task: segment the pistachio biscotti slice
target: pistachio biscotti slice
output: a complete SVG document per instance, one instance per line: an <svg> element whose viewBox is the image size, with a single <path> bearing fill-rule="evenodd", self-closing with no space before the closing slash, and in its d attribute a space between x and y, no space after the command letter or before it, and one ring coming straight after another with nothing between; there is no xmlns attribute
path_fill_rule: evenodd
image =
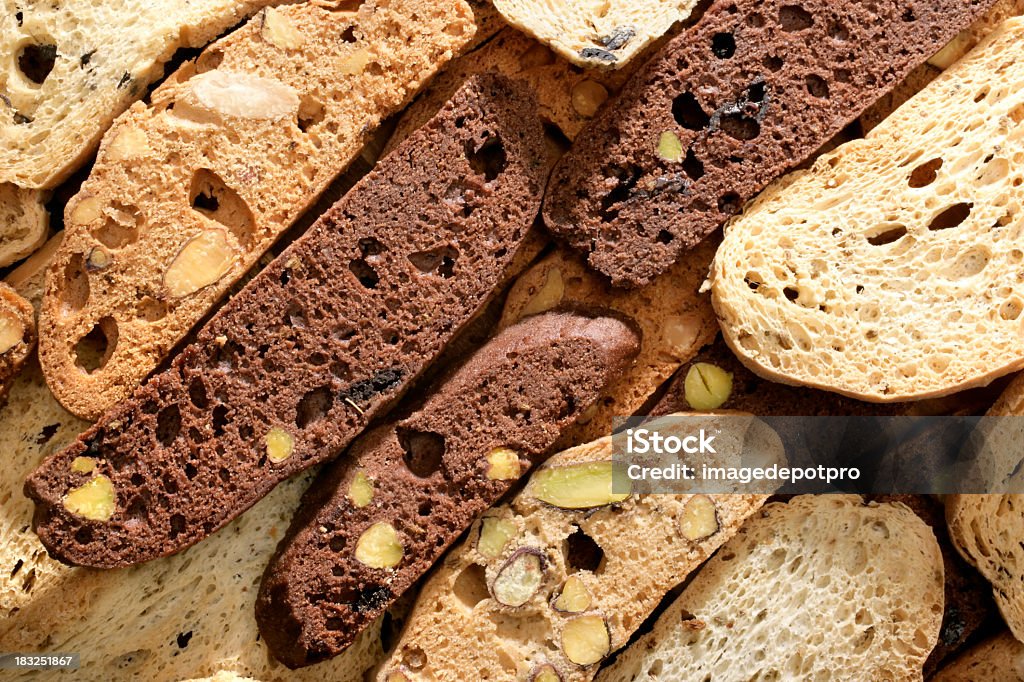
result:
<svg viewBox="0 0 1024 682"><path fill-rule="evenodd" d="M52 555L69 563L103 567L123 566L170 554L202 540L259 500L285 478L338 455L376 416L381 416L504 284L538 212L544 177L544 139L530 93L501 76L484 76L470 80L438 115L377 164L347 195L226 304L169 365L102 418L73 445L45 461L26 481L26 492L37 504L35 530Z"/></svg>
<svg viewBox="0 0 1024 682"><path fill-rule="evenodd" d="M641 332L641 345L636 361L609 384L600 400L589 408L558 442L558 448L563 449L573 444L594 440L613 431L615 416L634 414L678 368L714 339L718 329L707 295L699 292L714 250L716 240L709 240L646 286L630 290L615 289L602 277L587 267L582 257L566 249L558 249L534 265L517 279L506 299L499 326L506 327L527 316L558 308L602 308L612 310L630 320Z"/></svg>
<svg viewBox="0 0 1024 682"><path fill-rule="evenodd" d="M969 24L996 0L923 0L862 3L825 0L724 0L714 3L696 24L679 33L659 50L614 100L609 101L554 169L545 200L544 216L547 227L588 255L589 264L620 286L639 286L651 280L717 228L776 177L800 164L881 96Z"/></svg>
<svg viewBox="0 0 1024 682"><path fill-rule="evenodd" d="M640 338L626 323L607 317L590 318L568 313L550 313L530 318L502 332L480 349L411 416L365 435L348 454L315 482L263 578L256 613L264 639L276 657L291 667L305 666L338 654L421 577L476 518L510 489L530 465L543 459L564 429L599 398L607 383L631 365Z"/></svg>
<svg viewBox="0 0 1024 682"><path fill-rule="evenodd" d="M58 3L41 0L4 0L0 16L0 127L0 183L8 182L26 188L53 188L87 159L114 118L146 93L146 87L162 75L164 65L179 48L198 48L273 0L127 0L99 3L86 0L64 0Z"/></svg>
<svg viewBox="0 0 1024 682"><path fill-rule="evenodd" d="M667 32L675 22L687 19L698 0L553 0L495 0L494 5L510 24L536 38L562 57L579 66L588 67L620 68L642 52L644 48Z"/></svg>
<svg viewBox="0 0 1024 682"><path fill-rule="evenodd" d="M35 311L31 303L23 298L8 284L0 282L0 404L3 404L12 381L24 365L35 345L36 337Z"/></svg>
<svg viewBox="0 0 1024 682"><path fill-rule="evenodd" d="M1024 224L1019 213L1024 156L1024 92L1014 85L1024 79L1024 61L1017 59L1024 33L1024 20L1012 18L863 139L851 142L817 161L810 170L788 176L766 191L729 225L711 271L713 301L727 342L745 364L764 377L830 390L870 401L897 401L943 395L986 383L1023 365L1024 290L1018 277L1024 252L1017 247Z"/></svg>
<svg viewBox="0 0 1024 682"><path fill-rule="evenodd" d="M702 680L799 679L921 681L923 665L938 636L943 600L943 572L939 546L927 525L902 504L866 504L857 495L798 496L788 503L770 503L718 551L656 623L653 630L620 654L614 663L597 677L602 682L634 682L640 680Z"/></svg>
<svg viewBox="0 0 1024 682"><path fill-rule="evenodd" d="M208 47L196 61L185 65L152 93L152 104L137 103L117 120L105 137L91 175L65 209L65 238L53 266L41 318L41 363L57 398L74 413L92 418L129 395L175 345L358 154L379 122L405 105L425 82L473 37L471 9L461 0L397 0L379 3L369 0L353 12L337 11L311 3L265 9L238 30ZM83 362L76 349L86 337L99 340L107 349L99 364Z"/></svg>
<svg viewBox="0 0 1024 682"><path fill-rule="evenodd" d="M570 682L592 679L603 659L626 643L668 591L678 585L741 526L768 498L762 495L631 495L613 488L612 437L605 438L561 452L532 474L524 490L507 504L492 509L474 524L465 542L450 553L427 580L388 660L378 669L379 682L459 681L468 679L553 681Z"/></svg>

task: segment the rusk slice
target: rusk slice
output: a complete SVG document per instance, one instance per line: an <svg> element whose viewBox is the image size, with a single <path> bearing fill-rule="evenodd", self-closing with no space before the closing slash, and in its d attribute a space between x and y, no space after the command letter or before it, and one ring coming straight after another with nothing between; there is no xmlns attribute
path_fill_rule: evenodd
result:
<svg viewBox="0 0 1024 682"><path fill-rule="evenodd" d="M488 76L471 79L438 115L385 158L310 229L240 291L197 334L171 364L111 411L69 448L48 459L26 482L26 493L37 502L36 531L53 556L71 563L105 567L122 566L169 554L200 541L252 505L285 478L337 455L371 420L382 414L504 283L539 209L544 163L543 135L530 94L502 77Z"/></svg>
<svg viewBox="0 0 1024 682"><path fill-rule="evenodd" d="M0 16L0 96L0 183L9 182L25 188L53 188L85 162L114 118L146 93L147 85L161 77L164 65L179 48L198 48L273 0L127 0L103 3L80 0L64 0L58 3L39 0L4 0Z"/></svg>
<svg viewBox="0 0 1024 682"><path fill-rule="evenodd" d="M0 406L5 401L7 393L14 378L24 365L36 343L36 334L35 311L31 303L23 298L8 284L0 282Z"/></svg>
<svg viewBox="0 0 1024 682"><path fill-rule="evenodd" d="M578 138L553 172L544 204L545 224L588 256L591 265L621 286L638 286L650 281L734 214L773 179L804 161L869 106L985 11L995 0L886 0L869 4L826 0L719 0L698 22L668 42Z"/></svg>
<svg viewBox="0 0 1024 682"><path fill-rule="evenodd" d="M1009 632L1004 632L978 643L960 655L931 678L931 682L1019 682L1024 679L1024 645L1013 637Z"/></svg>
<svg viewBox="0 0 1024 682"><path fill-rule="evenodd" d="M495 0L494 5L509 23L548 45L560 56L579 66L588 67L620 68L642 52L644 48L667 32L675 22L685 20L697 4L696 0L514 0Z"/></svg>
<svg viewBox="0 0 1024 682"><path fill-rule="evenodd" d="M48 232L49 216L44 205L44 193L37 190L23 189L13 184L0 182L0 267L8 266L28 256L44 243Z"/></svg>
<svg viewBox="0 0 1024 682"><path fill-rule="evenodd" d="M711 271L713 301L727 342L750 369L775 380L821 388L870 401L898 401L943 395L989 382L1024 365L1024 288L1020 281L1024 250L1018 248L1024 223L1019 208L1024 158L1024 92L1013 85L1024 78L1024 61L1017 58L1024 35L1024 19L1011 19L862 140L850 142L817 161L810 170L786 177L764 192L729 226Z"/></svg>
<svg viewBox="0 0 1024 682"><path fill-rule="evenodd" d="M263 638L277 658L291 667L305 666L336 655L421 577L482 512L499 499L535 463L542 460L564 429L598 399L606 385L632 363L640 337L626 324L613 318L550 313L532 317L502 332L477 352L411 416L365 435L345 457L314 482L262 581L256 612Z"/></svg>
<svg viewBox="0 0 1024 682"><path fill-rule="evenodd" d="M707 564L655 624L654 629L621 654L597 679L603 682L633 682L639 680L704 680L797 679L921 681L923 665L937 638L942 614L943 592L942 560L937 542L926 524L902 504L865 504L857 495L798 496L787 504L773 502L754 517Z"/></svg>
<svg viewBox="0 0 1024 682"><path fill-rule="evenodd" d="M377 673L378 682L404 679L413 682L478 679L576 682L593 678L603 658L624 645L669 590L681 582L738 529L767 499L761 495L632 495L612 492L612 439L607 437L557 454L533 474L527 486L510 503L492 509L474 524L466 541L447 556L425 583L393 652Z"/></svg>
<svg viewBox="0 0 1024 682"><path fill-rule="evenodd" d="M117 120L105 137L91 175L65 209L66 236L54 264L40 321L42 331L41 362L54 394L72 412L91 419L129 395L175 345L358 154L380 120L404 107L424 82L472 38L474 27L470 10L462 0L397 0L381 4L369 0L353 12L336 11L310 3L266 9L238 30L207 48L195 62L186 64L153 93L150 106L138 103ZM84 338L98 338L108 350L99 366L85 365L76 353L76 345Z"/></svg>
<svg viewBox="0 0 1024 682"><path fill-rule="evenodd" d="M1018 494L949 495L946 502L946 516L951 537L957 549L992 585L993 596L999 609L1011 631L1018 640L1024 640L1024 550L1021 543L1021 529L1024 522L1024 495Z"/></svg>
<svg viewBox="0 0 1024 682"><path fill-rule="evenodd" d="M610 309L632 321L641 332L641 345L636 361L609 384L600 400L586 411L557 443L559 449L594 440L613 431L615 417L634 414L681 365L690 359L716 336L718 329L708 296L698 292L714 252L715 239L695 248L688 258L677 263L647 286L630 290L614 289L599 275L588 268L582 257L566 249L558 249L534 265L516 280L506 299L500 325L505 328L526 316L557 308L577 308Z"/></svg>

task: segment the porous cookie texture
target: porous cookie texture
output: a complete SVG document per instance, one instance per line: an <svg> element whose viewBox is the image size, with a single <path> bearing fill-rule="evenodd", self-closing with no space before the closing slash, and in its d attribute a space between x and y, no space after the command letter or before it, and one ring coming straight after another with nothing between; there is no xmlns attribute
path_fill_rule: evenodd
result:
<svg viewBox="0 0 1024 682"><path fill-rule="evenodd" d="M561 0L495 0L494 5L509 23L547 45L563 58L579 66L594 68L620 68L642 52L644 48L667 32L675 22L687 19L697 3L696 0L643 0L636 2L625 0L589 0L585 2Z"/></svg>
<svg viewBox="0 0 1024 682"><path fill-rule="evenodd" d="M607 386L600 400L592 406L569 428L557 444L560 449L599 438L613 431L615 417L634 414L678 368L714 339L718 329L708 296L698 292L715 249L715 239L697 247L688 258L677 263L647 286L631 290L613 289L605 279L587 267L582 257L568 249L560 248L538 262L517 279L506 299L499 326L506 327L527 316L553 309L577 307L612 310L632 321L641 332L641 346L636 361Z"/></svg>
<svg viewBox="0 0 1024 682"><path fill-rule="evenodd" d="M551 313L531 318L502 332L475 354L412 415L368 434L314 483L262 581L256 613L264 640L278 659L295 668L339 654L398 597L411 587L482 512L495 502L536 462L543 458L565 427L597 400L607 383L631 365L640 338L628 325L613 318ZM374 538L386 538L386 544L371 544Z"/></svg>
<svg viewBox="0 0 1024 682"><path fill-rule="evenodd" d="M146 93L147 86L162 75L164 65L179 48L197 48L274 0L129 0L113 3L98 3L85 0L68 0L57 3L34 0L4 0L0 16L0 34L4 45L0 62L0 162L0 181L28 188L48 188L56 186L87 159L114 118Z"/></svg>
<svg viewBox="0 0 1024 682"><path fill-rule="evenodd" d="M1018 640L1024 639L1024 569L1024 548L1020 543L1020 529L1024 515L1024 494L980 494L976 495L951 495L946 502L946 514L950 535L958 551L991 583L993 596L998 607L1011 631Z"/></svg>
<svg viewBox="0 0 1024 682"><path fill-rule="evenodd" d="M70 447L45 461L26 482L26 494L38 503L34 529L53 556L70 563L105 567L122 566L170 554L204 538L259 500L284 478L337 455L372 419L387 409L501 286L538 211L543 182L543 137L529 94L500 76L471 79L436 117L383 160L312 227L229 301L179 354L168 369L155 375Z"/></svg>
<svg viewBox="0 0 1024 682"><path fill-rule="evenodd" d="M528 83L535 92L538 102L538 114L544 122L554 125L571 141L612 95L618 91L636 69L630 68L607 72L582 71L540 44L512 28L506 28L479 48L452 61L431 83L428 89L403 113L389 147L397 143L431 117L447 100L465 79L475 74L493 71Z"/></svg>
<svg viewBox="0 0 1024 682"><path fill-rule="evenodd" d="M612 440L607 437L561 452L533 473L524 490L508 503L491 509L473 526L465 542L450 553L426 581L393 652L376 673L379 682L471 679L576 681L592 679L605 657L625 644L669 590L681 582L763 505L766 495L632 495L613 486Z"/></svg>
<svg viewBox="0 0 1024 682"><path fill-rule="evenodd" d="M1008 632L1003 632L976 644L962 654L931 678L932 682L978 682L982 680L989 682L1020 682L1024 677L1024 646Z"/></svg>
<svg viewBox="0 0 1024 682"><path fill-rule="evenodd" d="M35 311L30 302L23 298L8 284L0 282L0 405L3 403L13 380L24 365L36 343Z"/></svg>
<svg viewBox="0 0 1024 682"><path fill-rule="evenodd" d="M8 266L28 256L45 242L48 234L49 216L44 205L45 195L42 191L21 188L11 183L0 182L0 267Z"/></svg>
<svg viewBox="0 0 1024 682"><path fill-rule="evenodd" d="M994 0L885 1L871 4L781 0L727 0L715 3L697 23L668 42L578 138L553 172L544 206L545 224L587 255L591 265L623 287L646 284L734 214L773 179L802 162L990 6Z"/></svg>
<svg viewBox="0 0 1024 682"><path fill-rule="evenodd" d="M763 376L881 402L934 397L985 384L1022 366L1020 339L1024 293L1017 278L1024 251L1015 247L1021 223L1016 204L1024 158L1024 96L1010 85L1024 76L1024 66L1014 62L1018 41L1024 37L1024 20L1010 19L965 57L861 140L850 142L817 161L809 171L792 174L765 191L728 228L711 270L712 298L726 340L744 363ZM972 352L963 352L965 339L971 339Z"/></svg>
<svg viewBox="0 0 1024 682"><path fill-rule="evenodd" d="M625 651L596 678L604 682L647 680L738 679L922 680L922 667L938 636L943 602L943 570L939 548L929 528L912 512L900 504L866 504L857 495L798 496L788 503L769 503L716 553L658 620L653 629Z"/></svg>
<svg viewBox="0 0 1024 682"><path fill-rule="evenodd" d="M370 0L354 11L338 11L312 2L264 9L241 28L213 44L154 91L149 104L137 103L118 119L105 136L90 176L65 209L65 239L53 265L40 323L43 330L40 360L54 394L71 411L90 420L128 396L161 360L357 156L381 120L401 109L430 77L470 41L475 30L470 9L460 0L396 0L379 4ZM82 339L94 340L106 349L99 363L85 363L76 350Z"/></svg>

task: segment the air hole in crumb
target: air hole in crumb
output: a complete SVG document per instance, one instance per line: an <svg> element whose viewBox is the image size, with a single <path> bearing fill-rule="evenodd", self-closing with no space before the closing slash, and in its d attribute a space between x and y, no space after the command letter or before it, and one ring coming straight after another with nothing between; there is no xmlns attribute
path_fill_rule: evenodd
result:
<svg viewBox="0 0 1024 682"><path fill-rule="evenodd" d="M170 537L172 540L186 530L185 517L180 514L173 514L170 519ZM185 636L179 634L178 641L179 647L183 648L187 645L188 641L191 637L191 631Z"/></svg>
<svg viewBox="0 0 1024 682"><path fill-rule="evenodd" d="M19 71L30 81L35 84L40 85L46 80L54 67L57 56L57 49L55 45L45 44L29 44L22 48L17 59Z"/></svg>
<svg viewBox="0 0 1024 682"><path fill-rule="evenodd" d="M760 134L760 125L757 120L743 113L737 112L731 112L721 116L720 126L721 130L731 137L738 140L747 141L754 139Z"/></svg>
<svg viewBox="0 0 1024 682"><path fill-rule="evenodd" d="M1016 320L1020 315L1024 306L1020 300L1015 298L1016 299L1009 299L1002 304L999 310L999 314L1002 319L1007 321Z"/></svg>
<svg viewBox="0 0 1024 682"><path fill-rule="evenodd" d="M805 77L805 82L808 93L817 98L826 100L829 96L829 87L827 81L820 76L811 74Z"/></svg>
<svg viewBox="0 0 1024 682"><path fill-rule="evenodd" d="M780 58L776 56L765 56L762 61L762 63L769 71L776 72L780 70L784 66L784 61Z"/></svg>
<svg viewBox="0 0 1024 682"><path fill-rule="evenodd" d="M229 422L228 417L228 408L223 405L217 405L212 412L212 423L214 431L214 435L218 437L224 435L226 427Z"/></svg>
<svg viewBox="0 0 1024 682"><path fill-rule="evenodd" d="M180 410L177 404L164 407L157 415L156 432L156 439L165 447L169 447L178 436L182 426Z"/></svg>
<svg viewBox="0 0 1024 682"><path fill-rule="evenodd" d="M792 302L794 302L798 299L799 295L799 290L793 287L788 287L788 286L783 289L783 293L786 299Z"/></svg>
<svg viewBox="0 0 1024 682"><path fill-rule="evenodd" d="M867 241L874 246L880 246L890 244L904 237L907 233L906 227L902 225L889 225L883 227L879 232L867 237Z"/></svg>
<svg viewBox="0 0 1024 682"><path fill-rule="evenodd" d="M687 129L697 131L704 129L710 123L710 118L704 110L695 96L689 92L685 92L674 98L672 106L672 114L677 123Z"/></svg>
<svg viewBox="0 0 1024 682"><path fill-rule="evenodd" d="M199 169L193 175L189 195L190 206L201 214L225 226L243 246L251 245L256 229L255 217L245 200L216 173L208 169Z"/></svg>
<svg viewBox="0 0 1024 682"><path fill-rule="evenodd" d="M932 183L937 178L937 172L943 164L943 158L934 158L930 160L920 164L913 169L910 174L908 183L911 188L919 188L924 187Z"/></svg>
<svg viewBox="0 0 1024 682"><path fill-rule="evenodd" d="M940 230L954 228L963 223L969 217L973 204L971 203L962 202L953 205L936 215L928 226L928 230Z"/></svg>
<svg viewBox="0 0 1024 682"><path fill-rule="evenodd" d="M79 311L87 304L90 294L90 286L85 267L85 259L83 255L76 253L70 259L64 269L63 284L59 295L64 307L70 311Z"/></svg>
<svg viewBox="0 0 1024 682"><path fill-rule="evenodd" d="M683 170L690 179L695 181L703 177L705 172L703 163L697 158L692 148L688 149L682 165Z"/></svg>
<svg viewBox="0 0 1024 682"><path fill-rule="evenodd" d="M383 243L373 237L366 237L360 239L358 242L358 247L363 258L370 258L382 254L387 250Z"/></svg>
<svg viewBox="0 0 1024 682"><path fill-rule="evenodd" d="M658 243L664 244L668 244L672 242L674 238L671 232L663 229L659 231L656 239Z"/></svg>
<svg viewBox="0 0 1024 682"><path fill-rule="evenodd" d="M474 563L469 565L460 573L453 586L453 591L456 597L466 608L471 609L489 596L486 581L485 570L483 566Z"/></svg>
<svg viewBox="0 0 1024 682"><path fill-rule="evenodd" d="M74 349L77 366L90 374L104 367L112 355L116 347L118 336L118 327L115 319L111 317L104 317L76 344Z"/></svg>
<svg viewBox="0 0 1024 682"><path fill-rule="evenodd" d="M804 30L813 26L813 15L803 8L797 5L787 5L780 8L779 13L779 25L782 30L786 32L794 32Z"/></svg>
<svg viewBox="0 0 1024 682"><path fill-rule="evenodd" d="M105 246L110 249L120 249L135 241L138 237L140 226L142 222L141 214L136 207L114 202L111 207L113 210L110 215L106 215L102 224L92 231L93 236Z"/></svg>
<svg viewBox="0 0 1024 682"><path fill-rule="evenodd" d="M299 402L296 409L295 423L300 429L304 429L311 424L323 418L331 409L333 405L333 396L329 386L323 386L306 393Z"/></svg>
<svg viewBox="0 0 1024 682"><path fill-rule="evenodd" d="M445 278L450 278L454 273L454 267L459 254L456 248L449 246L442 246L426 251L420 251L408 255L409 261L422 273L426 274L433 273Z"/></svg>
<svg viewBox="0 0 1024 682"><path fill-rule="evenodd" d="M565 551L565 560L568 567L573 570L585 570L593 572L597 572L601 565L604 558L604 552L596 542L579 527L575 525L575 530L567 537Z"/></svg>
<svg viewBox="0 0 1024 682"><path fill-rule="evenodd" d="M306 95L301 98L297 116L297 125L304 133L324 120L326 110L324 104L319 100L313 97Z"/></svg>
<svg viewBox="0 0 1024 682"><path fill-rule="evenodd" d="M445 441L442 435L432 432L420 431L406 427L398 427L396 433L399 441L404 451L403 458L408 469L415 475L421 478L429 477L440 469L445 451Z"/></svg>
<svg viewBox="0 0 1024 682"><path fill-rule="evenodd" d="M727 59L733 56L736 46L735 39L732 33L722 32L714 35L712 39L712 53L718 58L723 59Z"/></svg>
<svg viewBox="0 0 1024 682"><path fill-rule="evenodd" d="M352 43L357 42L358 39L355 33L355 25L351 25L345 29L342 33L340 37L341 41L347 43Z"/></svg>
<svg viewBox="0 0 1024 682"><path fill-rule="evenodd" d="M474 147L473 142L467 142L466 156L474 173L484 176L485 182L491 182L503 172L507 165L507 157L503 143L499 135L488 135L480 145Z"/></svg>
<svg viewBox="0 0 1024 682"><path fill-rule="evenodd" d="M739 212L741 205L741 203L739 195L735 193L728 193L719 198L718 203L718 210L724 214L728 215L732 215Z"/></svg>
<svg viewBox="0 0 1024 682"><path fill-rule="evenodd" d="M375 269L364 259L355 259L349 263L349 268L353 275L355 276L362 286L368 289L375 289L379 283L379 277Z"/></svg>
<svg viewBox="0 0 1024 682"><path fill-rule="evenodd" d="M190 382L188 392L191 403L198 409L205 410L209 408L209 403L205 385L200 378L195 378Z"/></svg>

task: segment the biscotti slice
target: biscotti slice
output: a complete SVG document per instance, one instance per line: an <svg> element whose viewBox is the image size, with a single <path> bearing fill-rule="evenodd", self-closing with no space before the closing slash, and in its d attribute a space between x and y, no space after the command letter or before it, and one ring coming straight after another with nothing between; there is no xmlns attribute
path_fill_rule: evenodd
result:
<svg viewBox="0 0 1024 682"><path fill-rule="evenodd" d="M709 240L646 286L631 290L614 289L599 275L588 268L581 257L569 250L560 248L538 262L517 279L506 299L500 324L504 328L527 316L562 307L604 308L613 310L631 320L641 332L641 345L636 361L609 384L599 401L590 407L566 432L556 445L560 449L599 438L613 431L615 417L634 414L679 367L715 338L718 328L707 296L698 292L714 252L715 240Z"/></svg>
<svg viewBox="0 0 1024 682"><path fill-rule="evenodd" d="M1024 526L1024 494L979 494L975 495L950 495L946 501L946 516L951 537L958 551L991 583L994 599L1008 626L1018 640L1024 640L1024 550L1020 543Z"/></svg>
<svg viewBox="0 0 1024 682"><path fill-rule="evenodd" d="M87 159L114 118L146 93L146 86L162 75L164 65L179 48L198 48L273 0L138 0L100 4L86 0L67 0L57 3L34 0L5 0L0 17L2 66L0 84L0 183L9 182L27 188L50 188L56 186Z"/></svg>
<svg viewBox="0 0 1024 682"><path fill-rule="evenodd" d="M5 267L30 255L46 241L48 230L49 216L44 205L44 193L34 190L21 188L13 184L0 182L0 267Z"/></svg>
<svg viewBox="0 0 1024 682"><path fill-rule="evenodd" d="M1007 632L1003 632L978 643L965 652L931 678L931 682L1021 682L1024 678L1024 645Z"/></svg>
<svg viewBox="0 0 1024 682"><path fill-rule="evenodd" d="M569 682L592 679L603 659L626 643L668 591L681 582L737 530L768 498L760 495L631 495L612 491L612 438L607 437L557 454L533 474L524 490L508 503L490 510L473 526L466 541L450 553L425 584L393 652L376 674L380 682L478 679L501 680L559 680Z"/></svg>
<svg viewBox="0 0 1024 682"><path fill-rule="evenodd" d="M350 452L316 481L265 573L255 611L262 635L275 656L291 668L309 665L340 653L397 598L410 588L481 513L508 491L532 463L541 460L565 428L598 399L608 382L627 368L637 352L639 337L628 325L611 317L588 318L562 312L533 317L504 331L478 351L411 416L367 434Z"/></svg>
<svg viewBox="0 0 1024 682"><path fill-rule="evenodd" d="M866 504L857 495L798 496L786 504L770 503L725 544L658 620L653 630L623 652L597 679L606 682L649 680L778 680L799 679L921 681L923 664L936 640L942 613L943 573L939 547L927 525L902 504Z"/></svg>
<svg viewBox="0 0 1024 682"><path fill-rule="evenodd" d="M571 141L613 92L617 92L633 72L632 68L606 72L584 72L554 54L551 50L512 28L506 28L478 49L453 60L446 68L402 115L389 146L395 144L432 117L457 88L471 75L492 71L526 82L533 88L538 100L538 114L544 122L553 124Z"/></svg>
<svg viewBox="0 0 1024 682"><path fill-rule="evenodd" d="M207 48L195 62L187 63L151 94L151 104L137 103L116 121L104 139L93 171L65 210L65 238L54 264L41 317L41 362L55 396L72 412L91 419L128 396L162 359L351 162L384 118L401 109L430 77L471 39L474 31L470 9L462 0L369 0L354 11L337 11L311 3L265 9L241 28ZM99 366L83 363L76 351L79 341L90 336L105 341L108 351Z"/></svg>
<svg viewBox="0 0 1024 682"><path fill-rule="evenodd" d="M14 378L24 365L36 342L36 331L35 312L30 302L21 297L12 287L0 281L0 406L4 403L8 391Z"/></svg>
<svg viewBox="0 0 1024 682"><path fill-rule="evenodd" d="M997 0L988 11L931 57L922 65L911 71L902 82L864 111L859 120L862 131L866 134L891 113L974 47L986 36L1007 18L1024 14L1024 0Z"/></svg>
<svg viewBox="0 0 1024 682"><path fill-rule="evenodd" d="M536 216L543 184L543 136L530 94L502 77L490 76L470 80L432 121L377 164L348 194L221 309L173 361L66 450L48 459L26 482L26 493L37 502L36 531L52 555L66 562L101 567L122 566L173 553L206 537L263 497L281 480L338 454L375 417L384 412L513 273L507 272Z"/></svg>
<svg viewBox="0 0 1024 682"><path fill-rule="evenodd" d="M644 48L667 32L675 22L685 20L697 4L696 0L591 0L584 2L573 0L494 0L495 7L509 23L547 45L564 59L582 67L620 68L642 52Z"/></svg>
<svg viewBox="0 0 1024 682"><path fill-rule="evenodd" d="M809 171L793 174L768 189L729 225L711 271L713 301L727 342L747 366L764 377L829 390L870 401L900 401L943 395L990 382L1024 365L1021 329L1024 291L1017 278L1023 253L1015 244L1023 225L1016 214L1024 147L1024 95L1013 84L1024 78L1024 62L1009 63L1024 36L1024 19L1009 19L976 48L862 139L850 142L817 161Z"/></svg>
<svg viewBox="0 0 1024 682"><path fill-rule="evenodd" d="M618 285L637 286L650 281L735 213L772 180L803 161L993 4L994 0L919 0L865 4L822 0L722 0L712 5L700 21L668 42L580 136L552 174L543 212L547 226L588 255L590 264Z"/></svg>

